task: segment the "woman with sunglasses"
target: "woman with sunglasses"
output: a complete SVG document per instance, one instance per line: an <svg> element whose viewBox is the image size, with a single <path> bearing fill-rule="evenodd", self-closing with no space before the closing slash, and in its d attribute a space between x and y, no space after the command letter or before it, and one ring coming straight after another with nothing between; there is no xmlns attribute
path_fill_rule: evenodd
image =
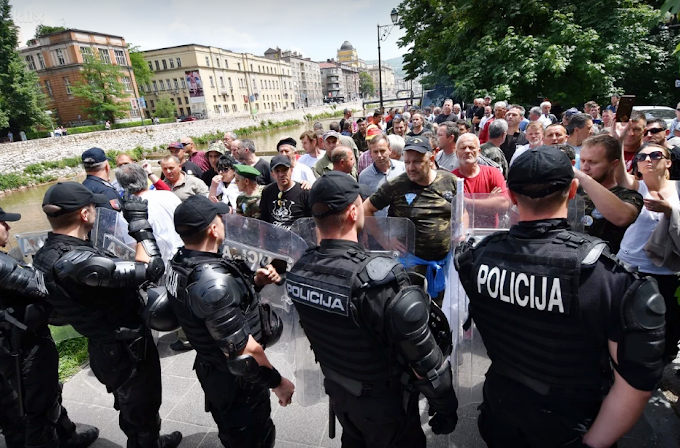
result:
<svg viewBox="0 0 680 448"><path fill-rule="evenodd" d="M238 163L230 154L220 155L216 165L218 174L212 178L210 189L209 198L212 202L223 202L227 204L231 207L233 213L236 206L236 198L240 193L238 187L235 182L235 173L234 166Z"/></svg>
<svg viewBox="0 0 680 448"><path fill-rule="evenodd" d="M663 215L669 217L673 207L680 207L680 202L674 181L669 180L669 172L671 165L670 154L667 148L653 143L649 143L641 147L634 157L633 162L637 170L638 176L627 173L623 162L617 166L616 181L623 187L637 191L643 196L644 206L635 222L628 227L621 243L621 247L617 255L619 259L636 268L639 272L655 278L666 305L666 333L665 362L673 361L678 350L677 344L680 339L680 308L675 293L680 285L676 272L663 266L658 266L652 262L644 248ZM624 129L622 135L627 135L629 124Z"/></svg>

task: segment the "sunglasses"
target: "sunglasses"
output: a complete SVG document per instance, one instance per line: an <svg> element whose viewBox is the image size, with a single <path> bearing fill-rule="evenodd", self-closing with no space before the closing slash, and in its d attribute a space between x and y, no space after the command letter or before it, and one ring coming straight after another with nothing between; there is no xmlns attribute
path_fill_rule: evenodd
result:
<svg viewBox="0 0 680 448"><path fill-rule="evenodd" d="M645 130L643 135L646 136L650 134L654 134L654 135L664 131L664 129L660 128L651 128L653 129L649 129Z"/></svg>
<svg viewBox="0 0 680 448"><path fill-rule="evenodd" d="M662 151L653 151L649 153L640 153L635 155L634 160L637 162L644 162L647 158L648 156L651 161L654 161L666 158L663 153Z"/></svg>

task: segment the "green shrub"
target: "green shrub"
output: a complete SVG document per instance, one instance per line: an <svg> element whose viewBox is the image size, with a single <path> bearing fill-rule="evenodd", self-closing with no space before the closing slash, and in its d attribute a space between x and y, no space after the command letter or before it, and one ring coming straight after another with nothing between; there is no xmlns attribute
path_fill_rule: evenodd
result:
<svg viewBox="0 0 680 448"><path fill-rule="evenodd" d="M41 163L35 163L29 165L25 167L23 171L27 174L30 175L38 175L44 172L45 168Z"/></svg>
<svg viewBox="0 0 680 448"><path fill-rule="evenodd" d="M64 167L70 167L72 168L78 166L82 163L82 159L79 157L72 157L63 159L62 160Z"/></svg>
<svg viewBox="0 0 680 448"><path fill-rule="evenodd" d="M0 174L0 190L6 190L20 187L30 185L31 177L16 173L12 173L8 174Z"/></svg>

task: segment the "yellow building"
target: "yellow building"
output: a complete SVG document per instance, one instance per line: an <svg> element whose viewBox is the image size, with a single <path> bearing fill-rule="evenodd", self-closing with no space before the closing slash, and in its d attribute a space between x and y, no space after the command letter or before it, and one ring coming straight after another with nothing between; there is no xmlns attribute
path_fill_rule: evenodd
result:
<svg viewBox="0 0 680 448"><path fill-rule="evenodd" d="M337 59L339 63L353 67L358 69L362 71L366 70L366 65L363 60L359 59L357 51L348 41L345 41L337 52Z"/></svg>
<svg viewBox="0 0 680 448"><path fill-rule="evenodd" d="M154 113L157 101L161 98L168 97L176 106L176 113L179 117L192 115L202 118L226 116L230 114L245 114L259 112L270 112L294 108L294 97L290 64L279 60L272 60L249 54L242 54L219 48L193 44L146 51L143 56L153 73L150 84L139 86L146 100L146 113L148 117Z"/></svg>
<svg viewBox="0 0 680 448"><path fill-rule="evenodd" d="M372 65L368 67L368 72L373 81L377 95L379 95L380 75L382 78L382 93L384 98L392 98L396 96L396 84L394 70L391 66L383 63L380 70L378 70L378 65Z"/></svg>

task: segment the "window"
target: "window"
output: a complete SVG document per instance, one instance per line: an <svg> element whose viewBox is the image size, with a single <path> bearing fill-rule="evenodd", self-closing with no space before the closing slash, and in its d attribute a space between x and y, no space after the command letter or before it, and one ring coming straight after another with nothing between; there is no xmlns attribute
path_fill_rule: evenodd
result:
<svg viewBox="0 0 680 448"><path fill-rule="evenodd" d="M156 81L152 81L153 89L154 92L157 92L158 90L157 83Z"/></svg>
<svg viewBox="0 0 680 448"><path fill-rule="evenodd" d="M171 82L170 79L166 79L167 87L168 90L171 90L172 88Z"/></svg>
<svg viewBox="0 0 680 448"><path fill-rule="evenodd" d="M32 70L36 70L36 67L33 56L31 55L27 55L29 56L25 56L25 59L29 69Z"/></svg>
<svg viewBox="0 0 680 448"><path fill-rule="evenodd" d="M225 64L225 68L227 68L228 70L229 66L228 61L225 57L224 64Z"/></svg>
<svg viewBox="0 0 680 448"><path fill-rule="evenodd" d="M44 69L46 68L45 61L41 52L36 55L37 57L37 58L39 66L40 69Z"/></svg>
<svg viewBox="0 0 680 448"><path fill-rule="evenodd" d="M233 86L232 87L232 82L231 78L228 78L229 87L232 88Z"/></svg>
<svg viewBox="0 0 680 448"><path fill-rule="evenodd" d="M84 46L80 46L80 52L84 59L85 57L86 56L92 56L92 48L90 47Z"/></svg>
<svg viewBox="0 0 680 448"><path fill-rule="evenodd" d="M184 78L182 78L180 79L182 88L185 89L186 87L186 83Z"/></svg>
<svg viewBox="0 0 680 448"><path fill-rule="evenodd" d="M170 98L170 100L174 105L175 100L174 102L174 98Z"/></svg>
<svg viewBox="0 0 680 448"><path fill-rule="evenodd" d="M264 88L264 85L262 80L261 79L260 87L263 88Z"/></svg>
<svg viewBox="0 0 680 448"><path fill-rule="evenodd" d="M154 100L150 100L150 104L151 108L155 108Z"/></svg>
<svg viewBox="0 0 680 448"><path fill-rule="evenodd" d="M219 113L219 110L218 105L214 105L214 111L215 113Z"/></svg>
<svg viewBox="0 0 680 448"><path fill-rule="evenodd" d="M182 104L182 100L181 97L178 97L177 100L178 105L181 105Z"/></svg>
<svg viewBox="0 0 680 448"><path fill-rule="evenodd" d="M164 81L163 80L159 80L160 88L161 91L164 91L165 89Z"/></svg>
<svg viewBox="0 0 680 448"><path fill-rule="evenodd" d="M261 68L262 67L258 66L258 72L261 72Z"/></svg>
<svg viewBox="0 0 680 448"><path fill-rule="evenodd" d="M216 67L220 68L221 67L219 58L217 58L215 59Z"/></svg>
<svg viewBox="0 0 680 448"><path fill-rule="evenodd" d="M214 80L212 76L209 77L210 85L212 87L214 87Z"/></svg>
<svg viewBox="0 0 680 448"><path fill-rule="evenodd" d="M131 81L129 77L125 76L124 75L121 79L121 81L125 88L125 91L132 91L131 85Z"/></svg>
<svg viewBox="0 0 680 448"><path fill-rule="evenodd" d="M68 77L63 77L66 89L66 93L69 95L71 95L72 94L71 85Z"/></svg>
<svg viewBox="0 0 680 448"><path fill-rule="evenodd" d="M182 67L181 60L181 58L176 58L177 67L180 68L178 67Z"/></svg>
<svg viewBox="0 0 680 448"><path fill-rule="evenodd" d="M208 56L205 56L205 62L208 67L210 67L210 61Z"/></svg>
<svg viewBox="0 0 680 448"><path fill-rule="evenodd" d="M102 62L107 64L111 64L110 54L108 49L103 48L99 48L98 51L99 57Z"/></svg>
<svg viewBox="0 0 680 448"><path fill-rule="evenodd" d="M64 53L62 49L57 49L56 48L55 53L57 60L57 64L60 65L65 65L66 63L65 57Z"/></svg>
<svg viewBox="0 0 680 448"><path fill-rule="evenodd" d="M237 63L238 67L238 71L242 70L241 69L241 64L239 63Z"/></svg>
<svg viewBox="0 0 680 448"><path fill-rule="evenodd" d="M50 81L48 80L45 81L45 86L47 93L49 97L53 97L53 93Z"/></svg>
<svg viewBox="0 0 680 448"><path fill-rule="evenodd" d="M179 84L177 79L173 79L174 85L175 90L178 90L179 88Z"/></svg>
<svg viewBox="0 0 680 448"><path fill-rule="evenodd" d="M222 76L220 76L220 83L221 87L225 87L225 85L224 80Z"/></svg>
<svg viewBox="0 0 680 448"><path fill-rule="evenodd" d="M182 116L184 115L184 108L181 107L179 108L180 116Z"/></svg>
<svg viewBox="0 0 680 448"><path fill-rule="evenodd" d="M149 69L153 71L153 66L151 61L148 61L148 63Z"/></svg>
<svg viewBox="0 0 680 448"><path fill-rule="evenodd" d="M216 95L213 95L213 101L216 102L217 100Z"/></svg>
<svg viewBox="0 0 680 448"><path fill-rule="evenodd" d="M237 106L234 104L232 104L232 108L233 112L237 112Z"/></svg>
<svg viewBox="0 0 680 448"><path fill-rule="evenodd" d="M169 65L171 69L175 68L175 63L173 59L171 57L169 60Z"/></svg>
<svg viewBox="0 0 680 448"><path fill-rule="evenodd" d="M159 61L157 60L153 62L155 62L155 64L156 70L159 71L160 69Z"/></svg>
<svg viewBox="0 0 680 448"><path fill-rule="evenodd" d="M184 98L185 102L185 104L189 104L189 98L185 96Z"/></svg>
<svg viewBox="0 0 680 448"><path fill-rule="evenodd" d="M167 68L167 64L166 60L162 60L161 62L162 62L163 69L166 70L167 70L168 66Z"/></svg>
<svg viewBox="0 0 680 448"><path fill-rule="evenodd" d="M253 68L253 64L250 64L250 71L253 72L254 71Z"/></svg>
<svg viewBox="0 0 680 448"><path fill-rule="evenodd" d="M120 50L114 50L114 53L117 65L123 66L127 66L127 62L124 51Z"/></svg>

